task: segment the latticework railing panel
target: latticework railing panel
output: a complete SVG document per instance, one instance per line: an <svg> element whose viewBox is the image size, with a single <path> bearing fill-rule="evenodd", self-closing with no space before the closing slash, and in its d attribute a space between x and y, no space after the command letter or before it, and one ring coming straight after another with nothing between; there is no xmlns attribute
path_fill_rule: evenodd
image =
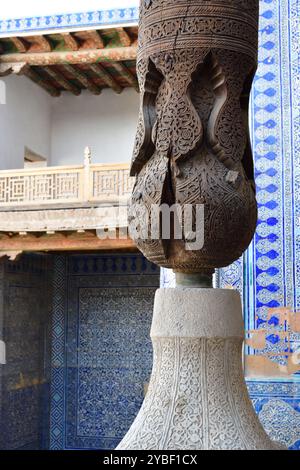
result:
<svg viewBox="0 0 300 470"><path fill-rule="evenodd" d="M0 171L0 207L19 206L52 205L68 203L93 203L110 202L116 204L120 201L127 200L133 187L134 179L129 176L129 164L117 164L109 165L95 164L91 165L89 161L85 161L85 165L74 167L49 167L19 170Z"/></svg>
<svg viewBox="0 0 300 470"><path fill-rule="evenodd" d="M0 172L0 205L28 205L38 203L60 203L65 201L72 202L80 202L82 199L82 193L81 189L83 182L83 175L81 170L60 171L58 170L52 171L46 168L43 173L35 170L31 172L25 169L23 174L19 171L17 175L12 172Z"/></svg>
<svg viewBox="0 0 300 470"><path fill-rule="evenodd" d="M129 169L128 165L121 165L118 167L110 166L105 166L101 167L97 166L91 168L92 176L92 191L91 200L107 199L108 201L117 197L120 198L125 198L130 196L134 182L134 178L129 177Z"/></svg>

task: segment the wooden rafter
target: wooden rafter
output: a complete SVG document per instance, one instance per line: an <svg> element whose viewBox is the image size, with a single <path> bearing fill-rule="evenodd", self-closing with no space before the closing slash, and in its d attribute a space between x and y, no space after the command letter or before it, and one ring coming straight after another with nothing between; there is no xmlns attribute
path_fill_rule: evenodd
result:
<svg viewBox="0 0 300 470"><path fill-rule="evenodd" d="M19 75L23 75L30 79L48 92L51 96L56 97L60 96L61 92L55 87L47 81L36 71L32 68L30 67L26 64L21 70L18 74Z"/></svg>
<svg viewBox="0 0 300 470"><path fill-rule="evenodd" d="M24 53L28 50L28 46L26 42L25 42L23 38L15 37L11 37L10 40L14 45L17 49L19 53Z"/></svg>
<svg viewBox="0 0 300 470"><path fill-rule="evenodd" d="M109 28L108 30L102 29L87 30L61 31L57 31L53 33L25 35L27 37L17 36L0 37L0 44L3 54L10 54L15 47L17 52L21 53L28 52L48 52L55 51L57 52L71 50L75 51L79 49L83 50L92 49L97 49L112 48L120 46L127 47L131 45L136 44L136 40L138 32L137 26L131 27L120 27Z"/></svg>
<svg viewBox="0 0 300 470"><path fill-rule="evenodd" d="M72 75L85 87L92 93L95 95L99 95L101 93L101 89L89 78L82 72L73 66L67 64L63 66L65 70Z"/></svg>
<svg viewBox="0 0 300 470"><path fill-rule="evenodd" d="M12 63L25 62L29 65L36 66L46 66L60 64L66 64L95 63L103 61L113 62L129 60L136 60L137 54L137 48L132 46L128 47L110 48L99 49L62 52L55 51L46 53L36 52L37 53L27 52L23 54L14 53L1 55L0 59L0 63Z"/></svg>
<svg viewBox="0 0 300 470"><path fill-rule="evenodd" d="M112 64L113 66L118 72L128 83L131 86L138 92L139 92L139 87L138 82L136 78L132 72L121 62L116 62Z"/></svg>
<svg viewBox="0 0 300 470"><path fill-rule="evenodd" d="M63 37L66 48L73 51L77 51L79 49L79 45L75 37L70 33L61 33L62 38Z"/></svg>
<svg viewBox="0 0 300 470"><path fill-rule="evenodd" d="M39 36L36 36L36 39L34 44L29 48L28 53L34 53L36 50L36 53L40 52L41 53L49 53L52 51L52 47L50 41L43 35Z"/></svg>
<svg viewBox="0 0 300 470"><path fill-rule="evenodd" d="M92 31L88 31L88 38L83 44L81 48L82 49L104 49L105 45L103 40L99 31L95 30L90 30Z"/></svg>
<svg viewBox="0 0 300 470"><path fill-rule="evenodd" d="M46 66L48 67L44 67L44 71L57 82L60 86L66 90L70 91L72 93L77 96L81 93L81 89L74 85L68 80L64 77L64 75L50 67Z"/></svg>
<svg viewBox="0 0 300 470"><path fill-rule="evenodd" d="M118 94L122 92L122 88L108 71L104 69L104 67L99 64L90 64L90 69L100 78L111 88Z"/></svg>
<svg viewBox="0 0 300 470"><path fill-rule="evenodd" d="M50 95L55 97L60 96L60 91L49 83L44 80L39 74L30 67L27 65L21 73L41 87L49 93Z"/></svg>
<svg viewBox="0 0 300 470"><path fill-rule="evenodd" d="M49 83L44 80L39 74L30 67L27 64L23 71L20 73L26 76L26 77L30 79L41 87L51 95L51 96L56 97L60 96L61 92L56 88Z"/></svg>
<svg viewBox="0 0 300 470"><path fill-rule="evenodd" d="M127 47L131 45L132 41L129 35L124 28L120 27L121 28L116 28L116 30L118 34L120 41L120 43L123 45L121 46Z"/></svg>

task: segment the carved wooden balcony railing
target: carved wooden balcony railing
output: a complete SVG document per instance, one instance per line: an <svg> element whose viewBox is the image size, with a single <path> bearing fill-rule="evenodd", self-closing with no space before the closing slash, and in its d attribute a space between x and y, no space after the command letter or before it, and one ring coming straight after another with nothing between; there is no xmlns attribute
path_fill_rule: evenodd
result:
<svg viewBox="0 0 300 470"><path fill-rule="evenodd" d="M90 164L90 153L86 151L84 165L76 166L42 167L42 168L0 171L0 210L9 210L13 208L28 209L41 207L74 206L84 206L102 204L125 204L132 190L134 179L129 176L129 164Z"/></svg>

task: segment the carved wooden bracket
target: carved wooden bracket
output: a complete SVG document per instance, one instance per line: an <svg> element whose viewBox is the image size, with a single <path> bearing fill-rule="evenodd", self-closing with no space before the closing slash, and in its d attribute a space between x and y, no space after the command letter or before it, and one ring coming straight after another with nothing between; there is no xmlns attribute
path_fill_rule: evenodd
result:
<svg viewBox="0 0 300 470"><path fill-rule="evenodd" d="M4 77L11 74L15 74L19 75L25 72L23 71L28 67L26 63L25 62L21 62L19 63L0 63L0 77Z"/></svg>

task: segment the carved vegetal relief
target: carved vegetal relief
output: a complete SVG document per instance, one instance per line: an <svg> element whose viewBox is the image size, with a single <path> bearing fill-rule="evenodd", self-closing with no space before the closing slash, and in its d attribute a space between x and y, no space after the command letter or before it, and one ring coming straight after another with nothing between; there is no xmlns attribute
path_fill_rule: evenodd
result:
<svg viewBox="0 0 300 470"><path fill-rule="evenodd" d="M211 274L215 268L228 265L240 257L251 241L256 227L257 213L252 154L248 129L248 107L250 90L257 63L258 0L180 0L175 2L166 0L141 0L139 43L137 66L141 93L141 103L139 120L130 175L137 177L131 201L129 221L138 219L140 232L134 238L138 246L148 259L164 267L172 268L177 272L192 273L199 272ZM160 220L146 220L142 215L141 207L150 212L152 206L163 204L184 206L191 205L194 211L198 205L204 205L204 243L201 249L186 249L186 235L183 229L181 239L151 236L151 224L160 225ZM184 225L184 218L179 222Z"/></svg>

